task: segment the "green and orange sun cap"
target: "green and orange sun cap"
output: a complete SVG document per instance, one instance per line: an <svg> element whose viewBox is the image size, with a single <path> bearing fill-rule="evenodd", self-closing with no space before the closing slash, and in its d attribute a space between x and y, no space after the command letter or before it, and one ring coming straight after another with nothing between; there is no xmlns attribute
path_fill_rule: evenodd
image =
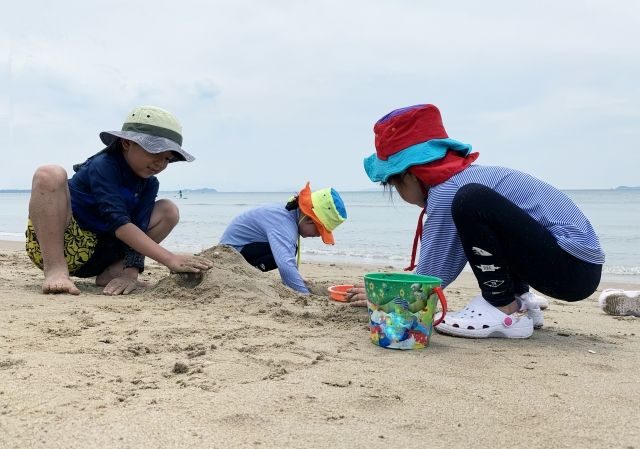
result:
<svg viewBox="0 0 640 449"><path fill-rule="evenodd" d="M347 219L346 209L343 201L338 192L332 188L326 188L312 192L308 181L306 186L298 193L298 201L299 209L314 222L324 243L332 245L335 243L332 231Z"/></svg>

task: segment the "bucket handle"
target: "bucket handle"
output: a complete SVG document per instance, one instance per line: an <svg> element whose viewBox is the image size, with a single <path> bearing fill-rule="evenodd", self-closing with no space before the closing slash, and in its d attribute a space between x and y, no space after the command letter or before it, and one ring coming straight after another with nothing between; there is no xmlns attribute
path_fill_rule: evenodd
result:
<svg viewBox="0 0 640 449"><path fill-rule="evenodd" d="M432 288L434 289L432 290L436 293L441 304L442 310L440 318L435 322L433 324L434 327L440 324L444 319L446 315L447 311L448 308L446 299L442 289L440 286Z"/></svg>

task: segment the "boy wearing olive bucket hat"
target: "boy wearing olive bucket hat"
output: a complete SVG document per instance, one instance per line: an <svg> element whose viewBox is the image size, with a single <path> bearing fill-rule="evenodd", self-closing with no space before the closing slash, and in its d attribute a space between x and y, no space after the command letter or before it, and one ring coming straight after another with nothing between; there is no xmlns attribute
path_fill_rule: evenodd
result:
<svg viewBox="0 0 640 449"><path fill-rule="evenodd" d="M144 257L148 256L177 272L198 272L211 268L211 262L203 257L173 254L158 244L169 234L178 222L179 214L176 205L165 199L156 201L159 185L156 175L164 170L171 162L195 160L182 147L182 127L171 113L158 107L142 106L134 109L126 118L121 130L100 132L100 138L107 147L74 168L75 173L70 180L62 167L51 165L39 167L34 174L29 209L26 249L31 260L44 271L43 293L81 293L69 276L96 277L96 284L104 287L104 294L127 294L136 288L138 275L144 268Z"/></svg>
<svg viewBox="0 0 640 449"><path fill-rule="evenodd" d="M347 215L343 200L334 188L326 188L312 192L308 182L305 187L285 205L279 204L265 204L243 213L232 220L220 239L220 243L231 246L240 252L248 263L263 271L269 271L277 268L285 285L303 294L308 294L309 290L298 270L300 259L300 237L321 237L325 244L334 245L333 230L347 219Z"/></svg>
<svg viewBox="0 0 640 449"><path fill-rule="evenodd" d="M423 209L416 232L410 270L416 269L417 274L436 276L442 279L444 287L453 282L468 261L482 291L460 312L449 313L436 329L442 333L469 338L499 337L510 338L528 338L535 328L544 325L539 303L547 301L529 292L529 286L549 296L566 301L576 301L586 298L595 291L599 283L604 256L597 237L588 219L566 195L550 185L527 174L506 168L472 165L479 153L471 153L471 146L449 138L443 126L439 110L434 105L422 104L395 110L381 118L374 126L376 153L364 160L365 171L371 180L396 189L402 199ZM417 244L421 236L422 240L417 268L415 264ZM526 316L517 312L527 310Z"/></svg>

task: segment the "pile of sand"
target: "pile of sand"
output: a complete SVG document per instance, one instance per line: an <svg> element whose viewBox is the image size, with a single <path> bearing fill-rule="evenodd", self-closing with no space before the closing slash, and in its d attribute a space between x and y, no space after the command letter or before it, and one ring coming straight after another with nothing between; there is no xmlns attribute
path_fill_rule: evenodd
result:
<svg viewBox="0 0 640 449"><path fill-rule="evenodd" d="M214 265L212 269L204 273L175 273L159 281L157 285L147 293L152 296L167 298L181 296L187 297L200 302L211 302L224 295L238 297L249 300L258 299L298 299L306 297L283 285L279 277L273 275L278 272L265 273L248 264L240 253L230 246L218 245L203 251L200 255L212 261ZM328 297L328 288L332 282L323 282L307 281L312 296Z"/></svg>
<svg viewBox="0 0 640 449"><path fill-rule="evenodd" d="M267 315L279 322L299 326L322 326L326 321L347 323L352 326L362 320L363 313L348 306L330 301L327 289L332 282L308 281L311 295L303 295L285 286L282 282L277 271L265 273L248 264L243 257L234 248L224 245L218 245L203 251L200 255L211 260L214 265L210 270L204 273L174 273L160 280L155 286L144 293L146 299L154 301L162 300L175 306L204 305L215 308L216 312L224 316L259 315Z"/></svg>
<svg viewBox="0 0 640 449"><path fill-rule="evenodd" d="M205 250L200 255L212 261L214 265L207 273L177 273L161 279L155 287L147 291L146 295L155 298L178 298L204 303L222 303L227 298L234 297L234 304L240 300L275 299L284 298L295 299L298 295L292 290L282 287L282 283L269 273L264 273L247 263L241 255L234 249L228 246L220 245Z"/></svg>

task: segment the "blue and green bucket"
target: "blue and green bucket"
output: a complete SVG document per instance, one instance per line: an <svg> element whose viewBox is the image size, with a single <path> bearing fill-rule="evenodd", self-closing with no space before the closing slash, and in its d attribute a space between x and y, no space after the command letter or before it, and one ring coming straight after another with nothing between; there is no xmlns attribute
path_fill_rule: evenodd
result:
<svg viewBox="0 0 640 449"><path fill-rule="evenodd" d="M439 324L444 319L447 308L447 302L441 287L443 281L436 277L402 273L369 273L364 276L365 285L368 301L369 323L372 343L382 347L397 349L421 349L427 347L435 325ZM439 299L443 311L435 324L433 319Z"/></svg>

